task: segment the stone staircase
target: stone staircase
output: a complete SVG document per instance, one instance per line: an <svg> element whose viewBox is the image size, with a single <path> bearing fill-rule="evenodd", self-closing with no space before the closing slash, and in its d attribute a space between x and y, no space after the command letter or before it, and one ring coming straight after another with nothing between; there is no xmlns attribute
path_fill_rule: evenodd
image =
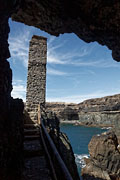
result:
<svg viewBox="0 0 120 180"><path fill-rule="evenodd" d="M39 128L37 124L25 124L24 127L24 168L22 176L22 180L52 180L49 168L48 167L47 162L46 160L44 151L42 145L40 137Z"/></svg>
<svg viewBox="0 0 120 180"><path fill-rule="evenodd" d="M28 115L28 118L25 119L25 124L32 124L30 123L34 124L32 123L37 123L38 119L38 104L33 104L27 105L26 103L25 108L25 109Z"/></svg>

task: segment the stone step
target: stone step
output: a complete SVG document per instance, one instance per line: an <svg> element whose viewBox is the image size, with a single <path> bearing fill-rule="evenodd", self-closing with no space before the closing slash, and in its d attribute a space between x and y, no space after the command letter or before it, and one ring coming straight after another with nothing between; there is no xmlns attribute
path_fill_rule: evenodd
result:
<svg viewBox="0 0 120 180"><path fill-rule="evenodd" d="M32 157L39 156L43 155L43 149L41 145L39 140L34 140L30 141L25 141L24 144L24 157Z"/></svg>
<svg viewBox="0 0 120 180"><path fill-rule="evenodd" d="M29 115L32 114L30 115L34 114L33 115L38 113L36 112L33 110L34 111L30 111L29 114Z"/></svg>
<svg viewBox="0 0 120 180"><path fill-rule="evenodd" d="M24 135L39 135L39 128L35 128L33 129L24 129Z"/></svg>
<svg viewBox="0 0 120 180"><path fill-rule="evenodd" d="M39 125L37 123L33 122L34 123L30 123L24 124L24 129L34 129L39 128Z"/></svg>
<svg viewBox="0 0 120 180"><path fill-rule="evenodd" d="M35 118L37 117L30 119L30 118L25 120L24 123L27 124L36 124L38 121L39 120Z"/></svg>
<svg viewBox="0 0 120 180"><path fill-rule="evenodd" d="M31 108L27 110L28 113L33 112L38 113L38 108Z"/></svg>
<svg viewBox="0 0 120 180"><path fill-rule="evenodd" d="M50 176L50 172L47 166L46 160L44 156L40 157L42 156L35 156L37 157L27 158L25 160L25 168L23 172L23 174L21 180L52 180Z"/></svg>
<svg viewBox="0 0 120 180"><path fill-rule="evenodd" d="M24 141L28 140L26 141L36 140L40 140L40 136L38 135L27 135L29 136L25 135L24 137Z"/></svg>
<svg viewBox="0 0 120 180"><path fill-rule="evenodd" d="M35 120L39 119L38 118L38 114L34 112L30 112L29 115L30 119Z"/></svg>
<svg viewBox="0 0 120 180"><path fill-rule="evenodd" d="M40 150L36 150L32 151L24 150L24 157L26 158L30 157L31 159L31 157L42 156L44 153L42 149Z"/></svg>
<svg viewBox="0 0 120 180"><path fill-rule="evenodd" d="M25 108L27 109L32 108L38 108L38 104L33 104L29 105L31 104L26 104Z"/></svg>

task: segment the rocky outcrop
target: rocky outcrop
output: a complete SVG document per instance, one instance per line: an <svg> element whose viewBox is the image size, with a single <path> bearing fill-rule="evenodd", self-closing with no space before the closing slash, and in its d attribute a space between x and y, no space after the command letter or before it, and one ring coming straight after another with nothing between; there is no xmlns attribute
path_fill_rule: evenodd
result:
<svg viewBox="0 0 120 180"><path fill-rule="evenodd" d="M89 149L90 157L89 159L85 159L86 163L86 167L82 169L82 174L83 180L120 180L120 149L119 145L120 141L120 136L118 140L118 137L120 133L120 123L119 119L120 115L120 96L119 94L117 95L104 97L102 98L90 99L78 104L54 103L48 103L46 104L46 108L49 112L50 108L57 116L61 121L61 119L65 121L66 119L70 121L75 119L73 118L78 116L78 120L75 122L79 122L79 124L93 126L115 126L115 133L111 132L105 133L101 135L94 136L90 142L88 147Z"/></svg>
<svg viewBox="0 0 120 180"><path fill-rule="evenodd" d="M80 110L84 111L85 112L96 112L111 111L119 111L120 109L120 94L115 94L117 95L109 96L108 96L101 98L90 99L78 104Z"/></svg>
<svg viewBox="0 0 120 180"><path fill-rule="evenodd" d="M69 140L66 134L61 132L59 132L59 136L50 132L50 134L57 148L57 149L59 152L63 160L71 175L73 179L74 180L79 180L79 175L77 170L77 166L75 162L75 159L73 150ZM56 170L60 177L62 177L59 179L61 179L65 178L60 175L62 175L60 170L58 166L57 168L57 162L56 165Z"/></svg>
<svg viewBox="0 0 120 180"><path fill-rule="evenodd" d="M64 103L58 103L60 102L56 103L58 102L53 103L55 102L51 103L47 102L46 105L46 110L49 112L50 111L54 112L60 121L63 120L61 121L70 120L76 120L80 119L78 117L78 112L79 106L78 108L77 104L71 103L72 104Z"/></svg>
<svg viewBox="0 0 120 180"><path fill-rule="evenodd" d="M48 111L52 110L57 116L59 118L60 122L64 122L68 121L71 122L75 121L79 124L91 126L113 126L117 124L117 127L119 123L120 111L120 94L116 94L118 95L104 97L102 98L90 99L78 104L72 104L74 103L69 104L65 103L46 103L46 107L47 111Z"/></svg>
<svg viewBox="0 0 120 180"><path fill-rule="evenodd" d="M67 168L68 166L68 169L73 178L73 180L79 180L79 177L76 164L75 161L74 153L72 147L68 138L66 134L61 132L60 133L59 147L59 151L60 153L62 158L66 165Z"/></svg>
<svg viewBox="0 0 120 180"><path fill-rule="evenodd" d="M120 4L119 0L114 1L114 0L107 1L99 0L74 0L66 1L56 0L58 1L50 0L39 1L29 0L22 0L21 6L18 12L12 16L13 20L17 21L22 22L27 25L34 26L49 33L57 36L64 33L74 33L80 38L86 42L91 42L96 41L102 45L106 45L112 51L112 55L115 60L120 61L120 8Z"/></svg>
<svg viewBox="0 0 120 180"><path fill-rule="evenodd" d="M103 112L87 112L89 113L85 112L87 113L81 112L79 114L79 119L78 124L90 126L108 127L115 126L116 124L119 120L120 115L120 111L107 111Z"/></svg>
<svg viewBox="0 0 120 180"><path fill-rule="evenodd" d="M51 112L45 112L45 110L43 110L42 113L42 117L44 124L46 127L49 133L49 134L54 142L56 146L56 147L60 154L73 179L74 180L79 180L79 175L77 170L77 166L75 162L75 159L73 150L68 138L67 135L61 132L60 133L59 120L56 116L55 113ZM61 170L59 169L60 167L58 165L56 161L55 164L57 174L59 174L60 179L64 179L64 177L62 177Z"/></svg>
<svg viewBox="0 0 120 180"><path fill-rule="evenodd" d="M20 0L16 1L7 1L1 0L0 3L1 3L0 10L0 111L1 109L0 116L0 179L4 180L17 179L16 176L19 177L18 173L20 173L22 161L22 156L23 134L23 104L22 100L17 99L13 99L11 96L12 86L12 71L10 67L9 63L7 60L10 56L8 40L8 35L10 31L9 25L8 22L9 18L13 12L17 7L17 3Z"/></svg>
<svg viewBox="0 0 120 180"><path fill-rule="evenodd" d="M120 151L118 143L118 140L114 132L108 132L100 135L93 136L88 146L90 157L90 158L86 160L86 165L82 170L82 174L83 180L91 180L89 179L96 180L119 180L120 178Z"/></svg>
<svg viewBox="0 0 120 180"><path fill-rule="evenodd" d="M23 164L23 132L23 112L24 106L22 100L18 99L12 99L11 97L10 106L10 107L7 113L6 118L2 124L0 126L0 178L3 180L8 180L12 179L14 180L18 178L20 176Z"/></svg>

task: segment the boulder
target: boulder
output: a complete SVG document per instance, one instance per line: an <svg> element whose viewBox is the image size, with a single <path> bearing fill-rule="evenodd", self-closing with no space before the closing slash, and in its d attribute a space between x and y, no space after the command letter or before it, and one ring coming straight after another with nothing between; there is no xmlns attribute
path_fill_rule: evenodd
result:
<svg viewBox="0 0 120 180"><path fill-rule="evenodd" d="M91 140L88 146L90 157L89 161L86 161L86 165L82 170L82 175L84 180L88 180L91 176L93 180L99 178L97 179L112 180L118 180L120 177L120 153L119 148L118 141L117 137L114 132L106 132L99 135L95 135Z"/></svg>

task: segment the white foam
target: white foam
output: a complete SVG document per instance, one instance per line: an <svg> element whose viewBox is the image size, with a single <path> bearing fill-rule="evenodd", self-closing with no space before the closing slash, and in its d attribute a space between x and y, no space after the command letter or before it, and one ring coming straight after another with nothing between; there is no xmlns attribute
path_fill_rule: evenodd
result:
<svg viewBox="0 0 120 180"><path fill-rule="evenodd" d="M116 147L119 148L120 148L120 144Z"/></svg>
<svg viewBox="0 0 120 180"><path fill-rule="evenodd" d="M107 130L108 130L112 128L113 127L104 127L100 129Z"/></svg>
<svg viewBox="0 0 120 180"><path fill-rule="evenodd" d="M86 165L84 159L85 158L89 158L89 154L84 154L78 155L80 154L74 154L75 158L76 164L82 168L84 168Z"/></svg>

